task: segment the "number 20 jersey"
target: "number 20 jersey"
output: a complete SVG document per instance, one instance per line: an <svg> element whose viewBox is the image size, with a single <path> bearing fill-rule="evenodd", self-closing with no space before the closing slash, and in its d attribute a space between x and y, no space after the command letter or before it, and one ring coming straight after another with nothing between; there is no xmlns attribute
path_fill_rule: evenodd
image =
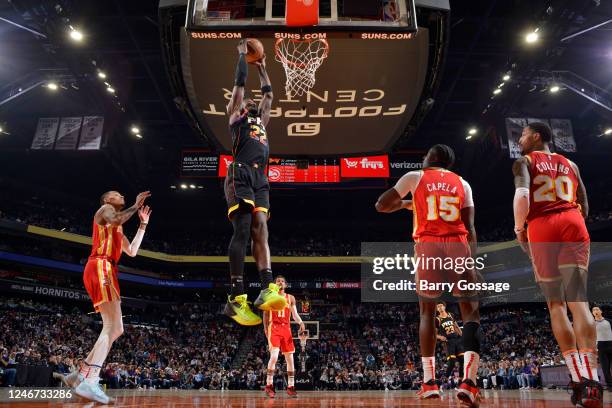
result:
<svg viewBox="0 0 612 408"><path fill-rule="evenodd" d="M539 151L534 151L525 156L529 162L529 169L531 178L530 187L530 207L527 221L540 217L549 213L565 211L578 208L576 201L576 193L578 185L578 177L570 161L563 156L555 153L551 154Z"/></svg>

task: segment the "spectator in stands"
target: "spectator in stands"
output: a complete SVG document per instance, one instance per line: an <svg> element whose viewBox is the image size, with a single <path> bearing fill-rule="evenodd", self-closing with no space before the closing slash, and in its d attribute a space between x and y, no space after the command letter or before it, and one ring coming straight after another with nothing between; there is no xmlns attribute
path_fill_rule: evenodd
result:
<svg viewBox="0 0 612 408"><path fill-rule="evenodd" d="M2 384L12 388L15 384L16 372L16 353L13 351L9 352L9 350L5 347L0 348L0 368L3 372L2 379Z"/></svg>

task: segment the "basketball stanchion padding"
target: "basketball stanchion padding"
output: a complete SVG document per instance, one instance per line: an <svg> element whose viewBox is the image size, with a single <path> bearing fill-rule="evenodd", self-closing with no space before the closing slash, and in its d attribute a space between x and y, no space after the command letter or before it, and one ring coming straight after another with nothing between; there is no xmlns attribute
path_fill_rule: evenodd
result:
<svg viewBox="0 0 612 408"><path fill-rule="evenodd" d="M319 0L286 0L286 25L290 27L300 27L317 25L319 22Z"/></svg>

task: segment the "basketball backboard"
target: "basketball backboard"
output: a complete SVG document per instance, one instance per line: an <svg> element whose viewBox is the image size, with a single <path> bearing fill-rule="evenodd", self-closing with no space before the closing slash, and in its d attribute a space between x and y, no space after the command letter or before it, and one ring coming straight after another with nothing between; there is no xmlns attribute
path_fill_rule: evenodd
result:
<svg viewBox="0 0 612 408"><path fill-rule="evenodd" d="M303 3L318 6L319 20L318 24L319 28L335 28L380 30L384 31L405 30L411 32L416 32L417 28L415 4L413 0L297 0ZM220 27L242 27L247 26L252 29L257 27L282 26L286 25L287 21L288 0L192 0L189 5L186 26L190 29Z"/></svg>
<svg viewBox="0 0 612 408"><path fill-rule="evenodd" d="M399 14L395 21L385 21L384 13L389 0L363 2L320 0L320 25L295 28L284 25L284 1L193 0L187 8L188 21L181 37L181 51L183 79L193 113L208 139L216 143L220 151L231 152L231 140L228 130L228 119L225 108L230 98L238 55L236 47L240 39L257 38L263 43L267 57L267 70L271 79L275 97L267 130L271 144L271 154L278 157L307 156L330 156L387 152L403 133L418 106L428 73L430 30L416 27L410 16L414 17L414 3L410 0L394 1ZM320 62L312 71L312 83L301 89L289 86L295 75L282 56L296 51L279 48L283 44L291 47L302 44L318 46ZM248 97L258 100L261 96L257 71L251 65L246 88ZM307 66L310 60L299 60L292 67Z"/></svg>

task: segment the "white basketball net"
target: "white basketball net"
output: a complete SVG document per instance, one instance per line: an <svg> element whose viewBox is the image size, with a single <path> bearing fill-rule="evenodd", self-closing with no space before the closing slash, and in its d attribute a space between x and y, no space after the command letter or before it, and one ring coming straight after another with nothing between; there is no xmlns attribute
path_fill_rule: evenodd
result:
<svg viewBox="0 0 612 408"><path fill-rule="evenodd" d="M291 97L296 96L300 96L309 91L315 84L317 70L322 64L324 59L327 58L329 51L329 43L324 39L304 40L282 39L278 39L275 46L275 50L276 60L282 64L285 70L286 76L286 94Z"/></svg>

